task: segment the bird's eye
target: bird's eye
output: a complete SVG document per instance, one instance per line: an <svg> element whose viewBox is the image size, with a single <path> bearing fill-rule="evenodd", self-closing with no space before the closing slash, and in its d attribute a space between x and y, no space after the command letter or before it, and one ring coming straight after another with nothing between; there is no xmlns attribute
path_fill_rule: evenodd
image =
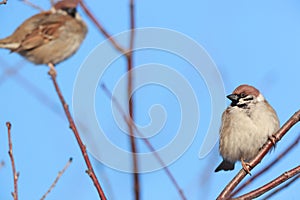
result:
<svg viewBox="0 0 300 200"><path fill-rule="evenodd" d="M245 93L241 93L240 96L242 98L247 96Z"/></svg>
<svg viewBox="0 0 300 200"><path fill-rule="evenodd" d="M68 15L69 15L73 17L75 17L76 13L77 13L77 9L75 8L62 8L62 10L66 11Z"/></svg>

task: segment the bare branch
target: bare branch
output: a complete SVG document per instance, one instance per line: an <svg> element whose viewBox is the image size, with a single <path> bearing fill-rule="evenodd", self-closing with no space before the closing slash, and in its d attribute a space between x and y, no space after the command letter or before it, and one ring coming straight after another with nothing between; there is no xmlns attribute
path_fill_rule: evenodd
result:
<svg viewBox="0 0 300 200"><path fill-rule="evenodd" d="M248 193L236 198L233 199L237 200L244 200L249 199L249 200L260 196L266 192L272 189L289 179L299 174L300 174L300 165L284 173L280 176L273 180L261 187Z"/></svg>
<svg viewBox="0 0 300 200"><path fill-rule="evenodd" d="M44 9L37 5L33 3L28 0L22 0L24 3L33 8L40 11L41 12L45 11L44 10Z"/></svg>
<svg viewBox="0 0 300 200"><path fill-rule="evenodd" d="M3 161L1 161L0 164L0 169L5 166L5 162Z"/></svg>
<svg viewBox="0 0 300 200"><path fill-rule="evenodd" d="M219 195L217 199L220 200L227 199L231 194L231 193L234 189L243 179L247 174L243 168L239 172L230 182ZM299 110L273 135L274 137L275 143L276 143L288 132L290 128L296 124L300 119L300 110ZM263 158L269 151L272 148L273 144L269 139L259 152L257 156L250 162L248 168L249 170L253 169L256 165L260 163Z"/></svg>
<svg viewBox="0 0 300 200"><path fill-rule="evenodd" d="M51 191L53 190L61 176L63 175L72 162L72 158L70 158L62 170L60 171L59 172L53 183L52 183L50 187L44 195L42 196L41 200L44 200Z"/></svg>
<svg viewBox="0 0 300 200"><path fill-rule="evenodd" d="M11 124L10 122L6 122L6 124L8 131L8 139L9 149L8 153L11 161L13 176L14 188L14 192L12 192L12 197L13 195L14 200L18 200L18 182L17 184L18 180L19 174L16 170L15 163L14 159L12 146L11 133Z"/></svg>
<svg viewBox="0 0 300 200"><path fill-rule="evenodd" d="M277 158L276 158L271 162L264 168L258 172L258 173L254 175L248 180L235 190L231 195L231 197L235 196L235 195L248 185L254 180L258 177L265 173L267 171L271 168L275 166L276 164L277 163L287 154L299 143L300 139L300 133L299 135L294 142L290 145L280 154L279 154Z"/></svg>
<svg viewBox="0 0 300 200"><path fill-rule="evenodd" d="M291 180L289 182L278 188L271 193L265 197L264 196L264 200L270 199L270 198L278 193L284 189L285 189L295 182L297 180L299 180L300 176L300 174L299 174Z"/></svg>
<svg viewBox="0 0 300 200"><path fill-rule="evenodd" d="M50 0L51 7L52 6L56 3L55 2L54 0Z"/></svg>
<svg viewBox="0 0 300 200"><path fill-rule="evenodd" d="M135 9L134 0L129 0L130 14L130 41L128 52L126 52L127 66L128 79L127 82L127 95L129 112L129 116L134 122L134 100L132 96L133 80L133 75L132 71L133 67L133 50L135 35ZM135 200L139 200L140 198L140 186L138 170L138 162L136 154L137 152L137 148L135 139L134 134L134 127L130 124L128 124L128 126L130 137L131 150L132 154L133 170L134 188Z"/></svg>
<svg viewBox="0 0 300 200"><path fill-rule="evenodd" d="M60 105L51 98L50 97L48 93L38 87L32 82L20 73L19 74L20 70L24 65L23 64L23 59L22 62L16 63L18 64L15 65L19 67L9 66L8 62L3 65L0 65L0 68L3 68L3 74L1 75L0 76L0 85L9 77L17 83L21 87L30 93L34 97L42 104L47 107L47 108L58 116L64 119L64 117L60 109ZM5 64L6 68L4 68Z"/></svg>
<svg viewBox="0 0 300 200"><path fill-rule="evenodd" d="M105 194L98 180L94 171L88 155L86 149L86 148L81 139L78 131L70 112L69 109L68 105L65 100L59 87L57 83L55 74L51 73L50 70L49 73L53 82L54 86L62 105L65 112L67 118L69 122L69 126L72 130L79 146L84 159L87 167L88 168L86 172L89 175L93 182L95 187L96 187L98 193L101 200L106 200Z"/></svg>
<svg viewBox="0 0 300 200"><path fill-rule="evenodd" d="M80 0L79 3L80 5L83 9L86 14L96 26L99 30L111 43L116 49L122 53L124 53L126 52L125 49L122 48L111 36L104 28L87 7L83 1L84 0Z"/></svg>
<svg viewBox="0 0 300 200"><path fill-rule="evenodd" d="M179 193L182 200L186 200L186 198L182 190L174 177L170 171L168 167L164 162L160 156L152 145L146 137L140 131L132 119L133 118L128 117L118 101L111 93L108 89L105 84L101 84L101 87L105 93L112 101L128 126L132 126L136 132L138 134L149 149L154 155L155 157L163 168L163 169L167 175L170 179L172 183L175 187L178 192Z"/></svg>

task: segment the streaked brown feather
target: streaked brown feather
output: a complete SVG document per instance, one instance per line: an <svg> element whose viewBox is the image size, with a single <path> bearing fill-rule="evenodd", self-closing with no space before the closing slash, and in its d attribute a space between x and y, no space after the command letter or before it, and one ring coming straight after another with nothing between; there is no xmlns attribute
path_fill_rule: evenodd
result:
<svg viewBox="0 0 300 200"><path fill-rule="evenodd" d="M27 34L20 44L20 45L17 49L11 50L14 52L20 52L26 50L30 50L36 48L45 44L46 43L59 37L59 34L58 29L64 24L61 22L46 22L48 23L44 23L36 27L31 33Z"/></svg>

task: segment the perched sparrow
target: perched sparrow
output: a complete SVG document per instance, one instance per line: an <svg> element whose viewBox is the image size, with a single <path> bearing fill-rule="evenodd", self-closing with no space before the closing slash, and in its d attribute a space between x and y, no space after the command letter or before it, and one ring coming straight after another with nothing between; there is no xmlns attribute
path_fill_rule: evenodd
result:
<svg viewBox="0 0 300 200"><path fill-rule="evenodd" d="M42 12L33 16L22 23L15 31L12 35L0 40L0 48L6 48L11 50L11 52L16 52L23 56L30 61L36 64L48 64L54 71L54 65L68 58L76 52L84 38L87 32L87 27L79 15L76 11L77 2L70 0L68 0L57 2L49 11Z"/></svg>
<svg viewBox="0 0 300 200"><path fill-rule="evenodd" d="M247 85L241 85L235 89L232 94L226 96L232 101L230 106L225 110L222 116L222 124L220 130L220 142L219 151L223 158L222 163L216 168L215 172L222 170L233 170L236 161L241 161L242 165L246 172L250 173L246 166L249 161L255 157L260 149L272 134L279 129L279 121L276 112L264 98L262 94L254 87Z"/></svg>

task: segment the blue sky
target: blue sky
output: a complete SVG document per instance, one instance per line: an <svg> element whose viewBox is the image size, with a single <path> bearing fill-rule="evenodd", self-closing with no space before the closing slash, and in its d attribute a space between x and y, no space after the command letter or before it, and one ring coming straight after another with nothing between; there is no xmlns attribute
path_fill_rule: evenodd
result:
<svg viewBox="0 0 300 200"><path fill-rule="evenodd" d="M137 28L150 27L168 28L190 37L205 49L216 65L222 77L226 94L230 93L237 86L244 83L256 86L264 95L276 110L282 125L299 107L298 77L300 62L299 55L300 49L299 2L294 0L280 1L198 1L180 2L155 0L136 2L136 24ZM19 199L39 199L44 193L70 157L74 158L72 165L62 177L55 189L49 194L48 199L98 199L96 191L88 176L84 173L85 165L74 137L69 128L51 81L47 74L47 67L32 65L18 55L11 54L6 50L0 49L1 72L19 67L17 75L1 75L0 84L1 97L0 134L0 160L4 160L6 164L0 171L0 199L9 199L13 187L10 163L7 153L8 148L5 121L11 121L14 152L17 168L20 173L19 186ZM200 111L200 120L196 135L190 146L179 159L172 163L169 167L189 200L200 199L214 199L226 184L240 169L240 164L236 163L236 170L231 172L212 173L221 160L216 147L204 158L198 159L199 150L209 126L211 114L211 102L208 87L202 77L195 74L190 64L175 55L151 49L135 53L135 63L137 67L150 63L164 64L179 72L189 81L195 91ZM163 105L167 118L164 126L160 133L150 139L155 148L160 148L168 144L174 137L176 131L180 124L180 103L173 93L158 85L148 85L135 92L137 124L144 126L150 123L148 112L152 105L159 104ZM67 101L71 106L74 86L81 64L95 47L106 40L98 31L80 9L78 9L89 28L89 32L79 51L71 58L57 66L58 80ZM114 36L128 29L128 1L102 1L92 2L87 0L86 3L107 30ZM98 176L110 199L133 199L131 175L108 167L92 158ZM121 149L130 150L127 138L113 120L109 100L99 87L96 91L95 112L109 139ZM180 199L177 193L163 170L141 174L141 187L142 199ZM0 6L1 20L0 38L6 37L13 32L22 21L38 12L19 1L9 1L7 5ZM254 188L298 165L298 147L294 150L263 177L248 188ZM107 70L101 80L112 90L114 85L125 72L126 66L123 58L119 58ZM266 156L261 164L253 170L253 174L273 159L297 137L299 129L296 125L280 142L275 150ZM277 195L274 199L296 199L298 193L296 183ZM48 1L33 1L47 10L50 5ZM140 152L150 152L140 140L138 145ZM104 152L113 157L109 152Z"/></svg>

